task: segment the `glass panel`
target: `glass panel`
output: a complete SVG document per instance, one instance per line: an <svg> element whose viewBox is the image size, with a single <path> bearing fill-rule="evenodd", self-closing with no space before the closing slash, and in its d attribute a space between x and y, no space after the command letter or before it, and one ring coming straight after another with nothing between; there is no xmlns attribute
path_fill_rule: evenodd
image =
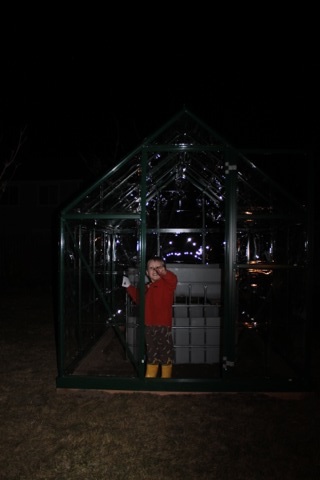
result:
<svg viewBox="0 0 320 480"><path fill-rule="evenodd" d="M64 344L65 348L65 367L66 371L78 373L82 371L83 365L79 365L79 361L85 352L90 352L91 347L100 339L106 339L101 350L102 354L96 366L97 358L92 365L92 372L97 368L96 374L114 374L122 370L126 373L133 372L133 367L130 363L130 352L126 341L127 301L126 292L122 285L122 277L129 274L130 268L139 260L139 230L136 222L123 220L104 228L92 220L88 220L79 225L75 222L68 222L65 238L65 257L64 261L65 277L65 308L64 312L65 332ZM119 352L118 364L116 356L114 363L108 360L108 356L115 347Z"/></svg>

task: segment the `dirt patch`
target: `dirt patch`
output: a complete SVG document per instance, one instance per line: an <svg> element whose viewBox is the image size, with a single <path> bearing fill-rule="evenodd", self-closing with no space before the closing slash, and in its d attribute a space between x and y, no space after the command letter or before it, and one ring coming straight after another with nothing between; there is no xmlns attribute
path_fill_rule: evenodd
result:
<svg viewBox="0 0 320 480"><path fill-rule="evenodd" d="M115 393L95 391L57 391L55 385L56 373L56 357L51 290L40 290L2 292L0 308L1 383L0 398L1 435L0 440L0 480L88 480L114 479L143 480L188 479L251 480L316 479L320 478L320 429L319 394L304 395L295 399L248 393L189 395L156 395L145 393Z"/></svg>

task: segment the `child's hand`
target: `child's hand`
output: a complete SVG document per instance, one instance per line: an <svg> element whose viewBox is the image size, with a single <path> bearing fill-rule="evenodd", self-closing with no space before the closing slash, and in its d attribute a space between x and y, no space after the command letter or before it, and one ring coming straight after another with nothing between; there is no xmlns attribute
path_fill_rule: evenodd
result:
<svg viewBox="0 0 320 480"><path fill-rule="evenodd" d="M122 286L126 288L128 288L131 284L131 283L128 277L124 276L123 277Z"/></svg>
<svg viewBox="0 0 320 480"><path fill-rule="evenodd" d="M164 274L166 270L164 266L158 266L160 267L156 267L155 269L158 274L159 276L160 274L160 276Z"/></svg>

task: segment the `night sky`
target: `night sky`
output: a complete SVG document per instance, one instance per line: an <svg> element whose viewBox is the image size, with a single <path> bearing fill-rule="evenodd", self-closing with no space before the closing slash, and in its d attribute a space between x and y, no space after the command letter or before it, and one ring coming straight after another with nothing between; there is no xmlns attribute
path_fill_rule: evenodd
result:
<svg viewBox="0 0 320 480"><path fill-rule="evenodd" d="M93 174L99 166L106 171L184 107L199 117L236 147L274 147L319 149L319 58L315 35L310 28L303 33L293 25L287 27L282 24L242 24L213 22L203 10L199 16L193 12L185 13L184 22L177 16L167 15L147 17L143 20L130 21L130 12L124 17L101 11L87 17L84 10L81 16L63 15L39 12L36 20L8 17L4 32L4 42L0 99L1 113L0 122L2 158L13 148L22 129L26 127L26 141L19 156L21 164L18 175L33 178L76 178Z"/></svg>

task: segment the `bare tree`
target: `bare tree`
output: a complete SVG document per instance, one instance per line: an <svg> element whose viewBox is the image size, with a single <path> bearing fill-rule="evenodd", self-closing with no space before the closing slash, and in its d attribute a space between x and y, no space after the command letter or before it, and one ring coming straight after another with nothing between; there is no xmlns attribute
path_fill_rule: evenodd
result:
<svg viewBox="0 0 320 480"><path fill-rule="evenodd" d="M20 131L18 142L14 148L10 152L8 158L0 159L0 199L6 191L8 185L13 178L16 172L20 165L18 161L18 157L21 149L26 140L26 127Z"/></svg>

